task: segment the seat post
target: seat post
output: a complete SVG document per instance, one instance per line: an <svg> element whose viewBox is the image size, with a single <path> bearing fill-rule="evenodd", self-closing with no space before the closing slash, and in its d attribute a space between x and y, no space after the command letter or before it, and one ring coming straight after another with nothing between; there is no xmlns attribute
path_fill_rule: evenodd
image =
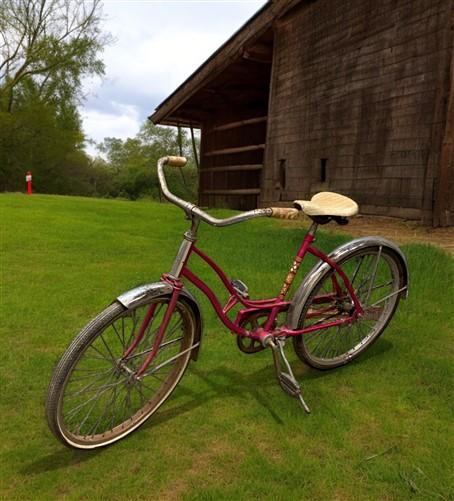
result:
<svg viewBox="0 0 454 501"><path fill-rule="evenodd" d="M306 234L299 250L294 260L278 296L282 302L291 286L306 253L307 249L315 238L315 234L319 224L313 221L309 229Z"/></svg>
<svg viewBox="0 0 454 501"><path fill-rule="evenodd" d="M314 221L312 221L312 223L308 231L307 230L307 235L312 235L310 236L315 237L315 234L318 228L319 224Z"/></svg>

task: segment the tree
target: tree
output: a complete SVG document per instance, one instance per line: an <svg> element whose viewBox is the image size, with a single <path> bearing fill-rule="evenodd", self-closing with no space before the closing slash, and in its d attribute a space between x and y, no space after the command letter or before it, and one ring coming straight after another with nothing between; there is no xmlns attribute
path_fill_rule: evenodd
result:
<svg viewBox="0 0 454 501"><path fill-rule="evenodd" d="M99 186L105 186L104 166L93 165L83 150L85 140L77 107L82 97L81 79L87 75L101 75L104 71L104 66L99 54L111 38L100 30L101 15L100 0L0 0L0 190L22 190L24 171L33 170L35 187L38 191L52 193L96 194Z"/></svg>
<svg viewBox="0 0 454 501"><path fill-rule="evenodd" d="M34 184L37 191L55 193L69 193L71 186L75 181L77 171L71 166L77 156L79 164L84 163L88 166L88 159L80 146L84 138L77 127L62 127L54 108L38 101L30 101L22 106L15 114L0 111L0 190L7 191L17 191L23 188L25 170L32 170L34 175Z"/></svg>
<svg viewBox="0 0 454 501"><path fill-rule="evenodd" d="M143 196L150 196L154 198L159 198L159 184L156 169L156 164L159 158L168 155L179 155L180 143L177 133L174 128L157 126L147 120L142 126L137 136L123 141L116 138L107 138L97 147L106 156L113 180L112 196L123 196L134 200ZM169 186L178 196L188 199L195 199L197 190L197 172L192 157L192 144L186 133L183 130L180 137L183 153L189 160L188 165L182 170L168 169L167 176Z"/></svg>
<svg viewBox="0 0 454 501"><path fill-rule="evenodd" d="M74 102L80 95L82 77L86 75L103 75L104 65L98 54L111 39L109 35L102 33L99 26L101 21L100 0L3 0L0 4L0 108L12 113L16 99L31 87L41 102L54 103Z"/></svg>

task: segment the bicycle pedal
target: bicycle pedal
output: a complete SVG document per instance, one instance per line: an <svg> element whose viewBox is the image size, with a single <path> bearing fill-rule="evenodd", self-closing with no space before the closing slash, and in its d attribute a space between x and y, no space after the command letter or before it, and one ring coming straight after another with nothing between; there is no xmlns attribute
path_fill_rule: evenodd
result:
<svg viewBox="0 0 454 501"><path fill-rule="evenodd" d="M280 373L278 377L280 385L285 392L291 396L296 397L300 394L300 389L299 384L292 379L291 376L285 373Z"/></svg>
<svg viewBox="0 0 454 501"><path fill-rule="evenodd" d="M239 294L242 298L247 299L249 298L249 291L248 287L245 283L238 279L232 279L230 282L235 291Z"/></svg>
<svg viewBox="0 0 454 501"><path fill-rule="evenodd" d="M284 392L298 400L305 412L309 414L310 410L303 398L301 394L301 389L299 384L296 380L284 352L283 347L285 340L277 340L269 339L268 345L272 350L276 374L278 380L281 388ZM282 364L285 366L288 372L282 372Z"/></svg>
<svg viewBox="0 0 454 501"><path fill-rule="evenodd" d="M301 393L301 389L298 383L288 374L284 373L280 373L278 378L281 388L289 395L297 399L306 413L310 414L310 409L304 400Z"/></svg>

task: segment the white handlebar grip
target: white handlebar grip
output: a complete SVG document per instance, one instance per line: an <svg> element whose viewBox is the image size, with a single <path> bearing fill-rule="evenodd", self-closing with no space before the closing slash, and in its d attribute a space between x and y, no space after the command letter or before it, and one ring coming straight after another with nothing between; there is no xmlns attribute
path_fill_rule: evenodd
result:
<svg viewBox="0 0 454 501"><path fill-rule="evenodd" d="M186 165L187 161L188 160L184 157L174 156L169 156L168 155L166 164L169 166L174 167L183 167Z"/></svg>

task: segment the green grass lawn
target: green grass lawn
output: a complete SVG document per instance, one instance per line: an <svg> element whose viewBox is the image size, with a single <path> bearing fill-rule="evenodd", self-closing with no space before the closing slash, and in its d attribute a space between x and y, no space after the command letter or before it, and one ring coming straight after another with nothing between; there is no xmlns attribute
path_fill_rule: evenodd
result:
<svg viewBox="0 0 454 501"><path fill-rule="evenodd" d="M168 271L187 223L179 209L167 205L51 196L0 195L1 246L0 250L1 416L0 498L5 499L152 499L230 500L245 499L295 500L304 499L325 500L452 499L453 430L452 425L452 341L454 313L454 259L436 248L419 245L404 246L411 273L410 298L403 302L386 332L366 354L345 368L322 373L301 364L293 353L289 356L313 414L306 416L294 400L285 395L275 381L271 356L268 350L249 357L238 350L234 339L216 318L205 299L200 299L205 316L205 327L199 360L192 364L174 394L149 421L122 442L92 453L67 450L49 433L44 417L44 397L53 366L76 332L120 293L140 283L156 281L163 271ZM226 229L201 228L199 242L228 272L248 283L252 296L276 294L302 237L302 230L263 218ZM319 233L318 246L327 251L343 242L346 238ZM196 265L204 279L209 275Z"/></svg>

